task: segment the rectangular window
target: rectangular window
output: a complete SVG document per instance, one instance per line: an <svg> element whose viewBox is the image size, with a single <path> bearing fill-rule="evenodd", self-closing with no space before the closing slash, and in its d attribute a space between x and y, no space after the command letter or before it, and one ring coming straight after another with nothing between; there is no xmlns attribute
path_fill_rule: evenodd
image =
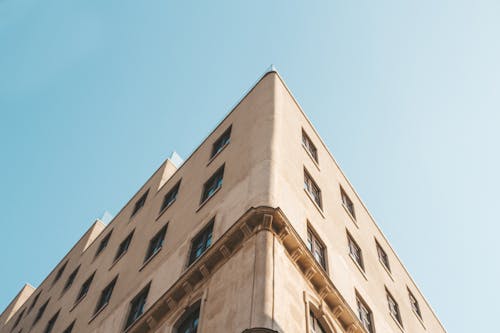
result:
<svg viewBox="0 0 500 333"><path fill-rule="evenodd" d="M126 322L125 329L126 329L131 325L143 314L149 290L150 284L148 284L130 303L129 313L128 314Z"/></svg>
<svg viewBox="0 0 500 333"><path fill-rule="evenodd" d="M321 191L320 189L307 171L304 168L304 188L309 194L315 202L321 209L322 207Z"/></svg>
<svg viewBox="0 0 500 333"><path fill-rule="evenodd" d="M346 193L343 189L342 187L340 188L341 194L342 203L344 206L349 212L354 219L356 219L355 211L353 203Z"/></svg>
<svg viewBox="0 0 500 333"><path fill-rule="evenodd" d="M389 259L385 251L384 250L376 240L376 244L378 256L379 260L383 265L389 272L391 271L390 268Z"/></svg>
<svg viewBox="0 0 500 333"><path fill-rule="evenodd" d="M167 224L150 240L147 252L145 257L144 262L148 261L148 260L161 250L162 246L163 246L164 240L166 233L168 224Z"/></svg>
<svg viewBox="0 0 500 333"><path fill-rule="evenodd" d="M65 333L72 333L73 328L75 324L75 321L74 321L62 332Z"/></svg>
<svg viewBox="0 0 500 333"><path fill-rule="evenodd" d="M311 156L315 161L316 162L318 162L318 158L317 149L315 145L314 145L309 137L305 132L303 129L302 134L302 143L305 148L309 153Z"/></svg>
<svg viewBox="0 0 500 333"><path fill-rule="evenodd" d="M110 301L113 291L115 285L118 277L115 277L102 291L95 310L94 315L96 314L104 308Z"/></svg>
<svg viewBox="0 0 500 333"><path fill-rule="evenodd" d="M357 244L349 233L347 233L349 252L349 253L352 258L359 266L362 270L364 270L364 266L361 248Z"/></svg>
<svg viewBox="0 0 500 333"><path fill-rule="evenodd" d="M63 293L68 289L70 288L74 281L76 277L80 267L79 265L69 276L64 287L63 292Z"/></svg>
<svg viewBox="0 0 500 333"><path fill-rule="evenodd" d="M149 188L136 202L133 210L131 216L132 217L143 207L146 201L149 192Z"/></svg>
<svg viewBox="0 0 500 333"><path fill-rule="evenodd" d="M120 243L120 244L116 253L114 261L116 261L124 255L127 251L131 242L135 229Z"/></svg>
<svg viewBox="0 0 500 333"><path fill-rule="evenodd" d="M160 210L160 212L162 212L173 203L176 199L180 185L181 181L179 181L165 196L162 203Z"/></svg>
<svg viewBox="0 0 500 333"><path fill-rule="evenodd" d="M51 333L54 327L60 311L58 311L48 322L46 327L44 331L44 333Z"/></svg>
<svg viewBox="0 0 500 333"><path fill-rule="evenodd" d="M230 138L232 125L213 143L212 150L210 158L212 158L216 155L230 143Z"/></svg>
<svg viewBox="0 0 500 333"><path fill-rule="evenodd" d="M86 296L89 290L93 280L95 273L95 271L82 285L79 292L75 303L79 302L82 299Z"/></svg>
<svg viewBox="0 0 500 333"><path fill-rule="evenodd" d="M213 195L222 185L223 181L224 169L224 165L222 165L205 183L203 186L203 191L201 199L201 203L205 202L205 201Z"/></svg>
<svg viewBox="0 0 500 333"><path fill-rule="evenodd" d="M325 246L323 244L313 231L308 227L307 234L307 246L309 250L314 257L317 262L326 270L325 250Z"/></svg>
<svg viewBox="0 0 500 333"><path fill-rule="evenodd" d="M326 333L326 331L323 327L320 322L312 311L310 311L309 326L310 324L310 333Z"/></svg>
<svg viewBox="0 0 500 333"><path fill-rule="evenodd" d="M23 309L21 313L18 316L12 328L12 330L16 328L22 318L24 314L26 309Z"/></svg>
<svg viewBox="0 0 500 333"><path fill-rule="evenodd" d="M410 290L408 289L410 303L413 311L421 320L422 318L421 311L417 300Z"/></svg>
<svg viewBox="0 0 500 333"><path fill-rule="evenodd" d="M37 294L34 299L28 310L28 313L33 309L37 302L39 298L41 292Z"/></svg>
<svg viewBox="0 0 500 333"><path fill-rule="evenodd" d="M398 304L393 297L390 292L386 289L386 293L387 297L389 311L392 317L402 326L403 326L400 312Z"/></svg>
<svg viewBox="0 0 500 333"><path fill-rule="evenodd" d="M61 277L65 269L68 262L66 261L59 269L57 272L57 273L54 279L52 284L55 284Z"/></svg>
<svg viewBox="0 0 500 333"><path fill-rule="evenodd" d="M113 230L112 230L100 241L99 246L96 252L95 257L96 257L106 248L108 244Z"/></svg>
<svg viewBox="0 0 500 333"><path fill-rule="evenodd" d="M40 307L34 320L33 325L34 325L40 320L43 315L48 304L50 299L49 299Z"/></svg>
<svg viewBox="0 0 500 333"><path fill-rule="evenodd" d="M204 253L210 246L212 242L212 238L214 221L213 219L192 241L190 256L188 265L190 265Z"/></svg>
<svg viewBox="0 0 500 333"><path fill-rule="evenodd" d="M359 318L363 326L366 330L369 333L374 333L373 317L372 313L370 309L362 299L357 294L356 301L357 301L358 313Z"/></svg>
<svg viewBox="0 0 500 333"><path fill-rule="evenodd" d="M190 333L196 333L198 330L200 307L198 303L189 309L185 312L174 326L176 328L175 332Z"/></svg>

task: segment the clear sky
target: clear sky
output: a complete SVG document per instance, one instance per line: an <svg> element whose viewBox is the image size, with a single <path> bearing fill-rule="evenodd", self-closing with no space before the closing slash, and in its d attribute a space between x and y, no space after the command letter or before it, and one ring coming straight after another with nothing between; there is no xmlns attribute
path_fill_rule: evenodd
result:
<svg viewBox="0 0 500 333"><path fill-rule="evenodd" d="M500 227L493 209L499 205L500 171L500 4L499 0L341 1L247 1L13 0L0 0L0 208L1 212L0 253L0 308L4 308L26 281L38 285L97 217L107 210L114 215L173 150L186 158L270 64L274 63L378 222L449 332L490 332L500 312L498 238Z"/></svg>

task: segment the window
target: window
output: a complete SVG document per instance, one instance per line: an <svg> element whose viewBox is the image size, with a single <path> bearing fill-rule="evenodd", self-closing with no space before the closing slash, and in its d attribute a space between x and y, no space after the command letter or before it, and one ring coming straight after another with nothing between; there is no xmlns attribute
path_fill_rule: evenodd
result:
<svg viewBox="0 0 500 333"><path fill-rule="evenodd" d="M317 262L326 270L325 250L325 246L323 244L316 235L310 228L308 228L307 233L307 246L309 250L312 254Z"/></svg>
<svg viewBox="0 0 500 333"><path fill-rule="evenodd" d="M131 301L130 305L130 309L127 318L125 328L126 329L131 325L143 314L145 305L149 290L150 284L149 284Z"/></svg>
<svg viewBox="0 0 500 333"><path fill-rule="evenodd" d="M71 333L75 324L75 321L74 321L62 332L65 333Z"/></svg>
<svg viewBox="0 0 500 333"><path fill-rule="evenodd" d="M408 289L409 296L411 307L414 313L421 319L422 319L422 317L418 301L417 300L410 290Z"/></svg>
<svg viewBox="0 0 500 333"><path fill-rule="evenodd" d="M232 125L214 142L212 149L211 155L210 158L212 158L220 152L225 146L229 144L230 140L231 130Z"/></svg>
<svg viewBox="0 0 500 333"><path fill-rule="evenodd" d="M392 317L402 326L402 321L400 312L398 304L388 290L386 288L386 292L387 298L389 311Z"/></svg>
<svg viewBox="0 0 500 333"><path fill-rule="evenodd" d="M116 253L114 261L117 261L120 257L124 255L128 249L132 239L135 229L120 243L120 244Z"/></svg>
<svg viewBox="0 0 500 333"><path fill-rule="evenodd" d="M58 311L48 322L46 328L45 327L44 333L51 333L58 317L60 311Z"/></svg>
<svg viewBox="0 0 500 333"><path fill-rule="evenodd" d="M37 302L41 293L41 292L37 294L34 299L31 305L28 310L28 313L33 309Z"/></svg>
<svg viewBox="0 0 500 333"><path fill-rule="evenodd" d="M132 217L143 207L146 201L149 192L149 188L136 202L133 210L131 216Z"/></svg>
<svg viewBox="0 0 500 333"><path fill-rule="evenodd" d="M78 294L76 301L76 303L78 302L86 296L89 290L93 280L95 273L95 271L82 285Z"/></svg>
<svg viewBox="0 0 500 333"><path fill-rule="evenodd" d="M354 219L356 219L356 217L353 203L346 193L343 189L342 187L340 188L341 194L342 203L344 206L349 212Z"/></svg>
<svg viewBox="0 0 500 333"><path fill-rule="evenodd" d="M178 322L175 326L176 328L175 333L197 333L199 321L199 311L200 313L199 302L185 313L185 314Z"/></svg>
<svg viewBox="0 0 500 333"><path fill-rule="evenodd" d="M43 315L48 304L50 299L49 299L40 307L34 320L33 325L35 324L40 320Z"/></svg>
<svg viewBox="0 0 500 333"><path fill-rule="evenodd" d="M52 284L55 284L61 277L65 269L68 262L65 262L59 269L57 272L57 273Z"/></svg>
<svg viewBox="0 0 500 333"><path fill-rule="evenodd" d="M214 220L212 220L192 241L190 256L188 265L191 265L197 259L210 247L212 240L213 228Z"/></svg>
<svg viewBox="0 0 500 333"><path fill-rule="evenodd" d="M96 257L106 248L109 242L110 236L111 238L112 231L110 231L101 241L97 250L95 256Z"/></svg>
<svg viewBox="0 0 500 333"><path fill-rule="evenodd" d="M311 156L315 161L316 162L318 162L318 158L317 149L309 137L305 132L306 131L302 131L302 143L306 150L308 151Z"/></svg>
<svg viewBox="0 0 500 333"><path fill-rule="evenodd" d="M321 191L320 189L306 170L304 170L304 188L310 195L313 199L316 204L322 209Z"/></svg>
<svg viewBox="0 0 500 333"><path fill-rule="evenodd" d="M351 257L359 266L362 270L364 270L364 266L361 249L349 233L347 233L349 252L349 253Z"/></svg>
<svg viewBox="0 0 500 333"><path fill-rule="evenodd" d="M310 311L310 332L313 333L326 333L326 331L322 326L319 321L316 317L312 311Z"/></svg>
<svg viewBox="0 0 500 333"><path fill-rule="evenodd" d="M12 330L17 327L17 326L22 318L26 310L27 309L23 309L21 313L18 316L12 328Z"/></svg>
<svg viewBox="0 0 500 333"><path fill-rule="evenodd" d="M367 331L369 333L374 333L373 316L371 311L364 301L357 295L356 299L358 308L358 315L361 322L363 326Z"/></svg>
<svg viewBox="0 0 500 333"><path fill-rule="evenodd" d="M168 224L167 224L151 239L148 248L144 262L148 261L151 258L157 253L160 251L163 245L165 236L167 229Z"/></svg>
<svg viewBox="0 0 500 333"><path fill-rule="evenodd" d="M80 267L79 265L69 276L64 287L63 292L70 288L74 281L76 277Z"/></svg>
<svg viewBox="0 0 500 333"><path fill-rule="evenodd" d="M203 191L201 199L201 203L205 202L210 197L222 186L223 180L224 169L224 165L218 169L205 183L203 187Z"/></svg>
<svg viewBox="0 0 500 333"><path fill-rule="evenodd" d="M180 185L181 181L179 181L165 196L162 203L160 210L160 212L162 212L173 203L176 199Z"/></svg>
<svg viewBox="0 0 500 333"><path fill-rule="evenodd" d="M378 256L379 260L388 271L390 272L390 266L388 257L386 253L377 241L376 240L376 244Z"/></svg>
<svg viewBox="0 0 500 333"><path fill-rule="evenodd" d="M95 310L94 315L96 314L104 308L109 302L111 298L114 287L116 283L118 277L115 277L102 291Z"/></svg>

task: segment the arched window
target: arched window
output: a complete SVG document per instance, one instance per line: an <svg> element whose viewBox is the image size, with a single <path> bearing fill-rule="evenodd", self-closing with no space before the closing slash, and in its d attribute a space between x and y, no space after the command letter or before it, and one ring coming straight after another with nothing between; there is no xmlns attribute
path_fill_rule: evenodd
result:
<svg viewBox="0 0 500 333"><path fill-rule="evenodd" d="M180 318L175 326L175 333L196 333L198 329L199 319L200 308L200 304L196 303Z"/></svg>

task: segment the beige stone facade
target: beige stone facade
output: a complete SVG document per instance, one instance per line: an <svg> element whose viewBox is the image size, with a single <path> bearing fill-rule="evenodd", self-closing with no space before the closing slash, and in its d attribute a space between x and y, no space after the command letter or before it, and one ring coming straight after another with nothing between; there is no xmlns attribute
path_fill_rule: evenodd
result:
<svg viewBox="0 0 500 333"><path fill-rule="evenodd" d="M107 226L98 220L36 289L26 285L0 316L0 333L79 333L83 332L110 333L114 332L203 333L280 332L287 333L427 332L438 333L444 329L315 130L278 74L272 70L267 72L239 103L178 169L169 159L159 168Z"/></svg>

